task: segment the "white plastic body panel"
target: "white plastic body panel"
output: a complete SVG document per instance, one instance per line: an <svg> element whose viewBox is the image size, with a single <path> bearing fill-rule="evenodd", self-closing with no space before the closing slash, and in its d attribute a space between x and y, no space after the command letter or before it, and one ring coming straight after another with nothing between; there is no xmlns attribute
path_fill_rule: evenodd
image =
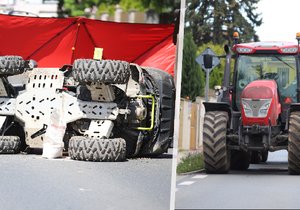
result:
<svg viewBox="0 0 300 210"><path fill-rule="evenodd" d="M109 137L114 125L113 121L109 120L92 120L90 124L89 128L84 134L84 136L87 136L91 138L102 138L104 137L109 138Z"/></svg>
<svg viewBox="0 0 300 210"><path fill-rule="evenodd" d="M48 125L50 122L50 116L53 110L59 108L61 111L66 124L83 118L92 119L90 127L91 130L86 131L86 135L91 136L97 136L95 135L109 137L113 126L112 120L116 119L119 113L119 109L116 103L110 102L108 100L114 100L113 90L111 87L104 85L100 85L92 87L92 95L97 98L102 97L106 98L105 102L93 101L83 101L79 99L63 90L64 74L56 68L37 68L29 72L26 86L26 90L21 93L16 99L12 98L0 98L0 115L14 115L25 124L26 143L32 148L42 147L44 134L38 136L34 138L30 137L44 127L44 124ZM98 93L97 90L100 92L102 88L102 93Z"/></svg>

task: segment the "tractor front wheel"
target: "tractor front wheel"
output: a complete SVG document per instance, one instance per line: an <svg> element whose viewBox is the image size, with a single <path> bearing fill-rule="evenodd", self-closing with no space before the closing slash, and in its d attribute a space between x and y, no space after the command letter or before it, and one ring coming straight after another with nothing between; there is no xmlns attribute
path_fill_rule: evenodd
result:
<svg viewBox="0 0 300 210"><path fill-rule="evenodd" d="M221 111L210 111L205 114L203 130L203 139L204 161L205 169L207 173L227 173L230 167L230 156L228 152L226 142L226 138L228 119L228 113Z"/></svg>
<svg viewBox="0 0 300 210"><path fill-rule="evenodd" d="M294 175L299 175L300 173L300 125L300 112L292 112L290 116L289 125L288 144L288 168L289 174Z"/></svg>

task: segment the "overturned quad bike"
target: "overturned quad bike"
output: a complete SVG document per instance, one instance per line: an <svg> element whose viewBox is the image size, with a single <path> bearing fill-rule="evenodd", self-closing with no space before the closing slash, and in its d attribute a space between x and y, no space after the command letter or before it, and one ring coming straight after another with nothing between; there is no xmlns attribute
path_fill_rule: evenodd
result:
<svg viewBox="0 0 300 210"><path fill-rule="evenodd" d="M124 161L126 157L147 156L156 156L166 152L173 140L174 106L175 89L172 76L165 72L158 69L143 67L123 61L82 59L76 59L71 67L67 65L61 68L37 68L34 61L24 61L20 56L1 56L0 61L0 124L1 128L0 145L0 153L17 153L24 150L28 151L37 148L42 148L46 131L49 126L51 113L59 108L66 125L63 141L66 149L72 159L90 161Z"/></svg>

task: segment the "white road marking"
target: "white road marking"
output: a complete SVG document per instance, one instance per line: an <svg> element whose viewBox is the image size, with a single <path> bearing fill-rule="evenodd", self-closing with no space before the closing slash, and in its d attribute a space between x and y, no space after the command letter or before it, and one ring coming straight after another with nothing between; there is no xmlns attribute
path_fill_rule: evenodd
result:
<svg viewBox="0 0 300 210"><path fill-rule="evenodd" d="M203 179L207 177L209 175L196 175L191 178L195 179Z"/></svg>
<svg viewBox="0 0 300 210"><path fill-rule="evenodd" d="M79 190L84 192L85 191L93 191L91 189L79 188Z"/></svg>
<svg viewBox="0 0 300 210"><path fill-rule="evenodd" d="M179 185L190 185L196 182L192 181L185 181L178 184Z"/></svg>
<svg viewBox="0 0 300 210"><path fill-rule="evenodd" d="M75 161L73 160L69 157L62 157L60 158L48 158L50 159L46 158L42 158L45 159L53 161Z"/></svg>

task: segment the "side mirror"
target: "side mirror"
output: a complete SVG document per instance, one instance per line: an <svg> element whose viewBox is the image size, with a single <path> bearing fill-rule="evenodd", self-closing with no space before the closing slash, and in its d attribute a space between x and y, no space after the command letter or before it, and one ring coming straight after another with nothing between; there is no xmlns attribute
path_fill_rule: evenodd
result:
<svg viewBox="0 0 300 210"><path fill-rule="evenodd" d="M224 48L224 52L225 50L226 55L230 53L230 49L228 45L225 45Z"/></svg>
<svg viewBox="0 0 300 210"><path fill-rule="evenodd" d="M211 69L213 66L213 56L209 54L205 54L203 55L204 67L207 69Z"/></svg>

